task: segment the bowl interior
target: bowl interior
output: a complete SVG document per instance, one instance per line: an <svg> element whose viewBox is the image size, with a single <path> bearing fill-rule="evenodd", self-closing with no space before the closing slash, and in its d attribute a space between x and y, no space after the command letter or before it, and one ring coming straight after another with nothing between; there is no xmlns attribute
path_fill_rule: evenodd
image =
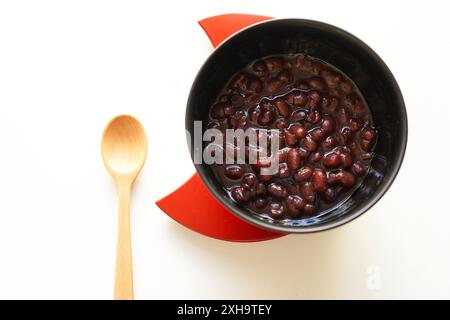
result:
<svg viewBox="0 0 450 320"><path fill-rule="evenodd" d="M360 89L372 112L374 123L378 131L378 138L371 169L361 185L346 202L330 213L318 219L313 219L306 224L299 225L293 220L287 221L266 221L242 208L229 199L207 164L196 164L197 171L211 192L231 211L247 221L268 229L286 232L307 232L318 231L338 226L360 215L373 205L386 191L397 174L405 152L407 136L407 118L402 96L394 77L378 55L360 40L345 31L330 25L315 21L296 19L281 19L264 22L248 28L232 36L215 50L202 67L193 83L188 101L186 115L186 128L189 133L188 142L193 156L194 140L194 120L203 121L203 129L208 121L209 108L220 91L230 77L249 63L259 58L270 55L294 53L304 53L321 59L335 66L348 75Z"/></svg>

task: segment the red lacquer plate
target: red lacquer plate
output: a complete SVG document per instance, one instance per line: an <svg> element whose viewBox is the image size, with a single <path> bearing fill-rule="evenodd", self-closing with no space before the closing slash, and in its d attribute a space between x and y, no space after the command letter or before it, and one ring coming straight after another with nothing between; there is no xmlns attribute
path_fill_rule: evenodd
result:
<svg viewBox="0 0 450 320"><path fill-rule="evenodd" d="M243 242L253 242L274 239L286 235L282 233L278 233L262 229L251 224L237 217L226 209L209 191L203 183L198 175L194 174L190 179L179 188L167 196L156 202L159 208L172 218L189 229L209 237L228 241ZM231 35L244 28L256 23L267 20L272 19L271 17L241 14L225 14L204 19L198 22L204 30L215 48L227 38Z"/></svg>

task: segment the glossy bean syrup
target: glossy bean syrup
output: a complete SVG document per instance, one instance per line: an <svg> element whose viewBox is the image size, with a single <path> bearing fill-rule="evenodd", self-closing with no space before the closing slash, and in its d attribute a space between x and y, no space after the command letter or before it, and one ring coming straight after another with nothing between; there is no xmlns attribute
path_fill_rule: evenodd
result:
<svg viewBox="0 0 450 320"><path fill-rule="evenodd" d="M212 164L214 173L232 199L241 206L262 216L274 219L300 219L324 214L340 204L360 185L370 166L377 137L370 111L363 97L353 82L336 68L318 59L300 54L295 55L270 56L253 62L232 77L211 107L208 128L216 128L225 133L226 129L245 129L264 130L279 129L278 173L271 175L261 174L261 163L249 164ZM247 143L245 147L247 152L251 146Z"/></svg>

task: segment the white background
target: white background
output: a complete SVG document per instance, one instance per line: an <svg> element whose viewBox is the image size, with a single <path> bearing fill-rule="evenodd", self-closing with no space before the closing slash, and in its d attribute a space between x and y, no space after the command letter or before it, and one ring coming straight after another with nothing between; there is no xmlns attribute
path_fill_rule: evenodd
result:
<svg viewBox="0 0 450 320"><path fill-rule="evenodd" d="M449 97L450 65L449 19L445 1L319 1L163 1L0 1L0 298L39 298L108 299L112 297L114 273L117 207L116 187L104 168L100 155L100 137L105 124L115 114L128 113L138 116L146 128L149 139L148 161L135 187L132 212L135 294L138 299L181 298L450 298L450 260L449 159L450 101ZM234 12L317 19L342 27L362 39L381 55L398 80L407 105L410 132L406 157L395 184L376 206L356 221L334 230L317 234L287 237L263 243L231 243L210 239L194 233L175 223L156 207L154 202L180 185L194 172L184 138L184 112L186 99L194 76L213 48L196 21L212 15Z"/></svg>

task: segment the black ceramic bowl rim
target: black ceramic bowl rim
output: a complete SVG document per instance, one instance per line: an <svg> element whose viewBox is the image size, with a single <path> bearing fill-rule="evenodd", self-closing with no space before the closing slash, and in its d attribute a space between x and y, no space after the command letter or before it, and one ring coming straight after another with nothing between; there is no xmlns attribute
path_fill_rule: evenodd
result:
<svg viewBox="0 0 450 320"><path fill-rule="evenodd" d="M338 27L329 24L314 20L289 18L291 19L273 19L255 24L245 28L234 34L229 37L215 49L203 64L193 82L192 89L199 78L202 70L208 62L221 48L226 46L229 41L240 34L259 27L262 25L273 24L279 22L290 22L309 27L323 29L334 33L338 36L350 41L356 44L369 55L375 64L382 69L386 77L390 81L389 85L395 92L396 99L395 104L400 109L401 119L403 124L402 128L399 155L391 165L391 171L389 175L385 177L386 181L382 187L376 189L372 197L360 208L347 213L340 219L321 224L295 227L278 225L263 221L253 216L244 208L237 208L232 206L226 198L224 190L218 191L207 178L207 173L203 164L194 164L198 174L208 189L220 203L232 213L243 220L261 228L272 231L284 233L312 233L332 229L345 224L357 218L367 211L378 202L390 187L395 179L403 161L406 149L408 133L408 125L406 108L400 88L391 71L377 53L361 40L352 34ZM186 115L186 130L189 126L189 107L191 104L193 92L191 88L187 104ZM192 158L192 149L190 149Z"/></svg>

